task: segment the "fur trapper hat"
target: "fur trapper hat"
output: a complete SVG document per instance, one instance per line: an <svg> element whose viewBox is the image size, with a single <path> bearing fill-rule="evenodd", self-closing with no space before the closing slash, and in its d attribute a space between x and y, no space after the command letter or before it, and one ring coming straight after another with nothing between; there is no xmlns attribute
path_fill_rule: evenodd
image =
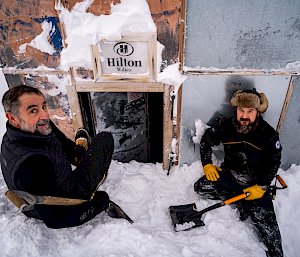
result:
<svg viewBox="0 0 300 257"><path fill-rule="evenodd" d="M264 93L257 93L255 88L252 90L239 90L235 92L231 99L231 105L235 107L254 108L256 108L258 112L263 113L267 110L268 106L268 101Z"/></svg>

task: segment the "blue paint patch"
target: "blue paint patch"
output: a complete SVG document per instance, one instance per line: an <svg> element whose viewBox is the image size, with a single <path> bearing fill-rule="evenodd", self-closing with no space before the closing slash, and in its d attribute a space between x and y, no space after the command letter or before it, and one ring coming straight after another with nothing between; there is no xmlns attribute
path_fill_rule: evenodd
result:
<svg viewBox="0 0 300 257"><path fill-rule="evenodd" d="M58 23L59 22L58 17L43 17L41 18L35 18L34 20L39 23L43 23L45 20L49 23L50 22L52 23L52 27L54 27L54 32L49 35L50 37L50 44L53 45L53 46L55 50L60 52L62 49L63 48L62 39L61 33L59 28Z"/></svg>

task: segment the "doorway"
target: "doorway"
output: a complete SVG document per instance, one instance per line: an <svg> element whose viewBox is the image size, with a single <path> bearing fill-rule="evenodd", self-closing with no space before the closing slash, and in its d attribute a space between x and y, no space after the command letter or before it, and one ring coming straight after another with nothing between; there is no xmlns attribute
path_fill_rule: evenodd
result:
<svg viewBox="0 0 300 257"><path fill-rule="evenodd" d="M122 162L128 162L132 160L147 163L163 162L163 93L151 92L152 93L136 92L119 92L115 93L107 92L95 92L85 93L79 93L79 100L82 112L83 121L90 134L93 135L102 131L108 131L112 133L115 143L115 150L113 155L113 159Z"/></svg>

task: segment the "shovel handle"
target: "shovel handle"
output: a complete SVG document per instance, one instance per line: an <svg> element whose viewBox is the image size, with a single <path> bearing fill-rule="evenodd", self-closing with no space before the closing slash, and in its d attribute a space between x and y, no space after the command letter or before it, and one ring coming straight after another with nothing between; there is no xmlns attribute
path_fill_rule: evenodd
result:
<svg viewBox="0 0 300 257"><path fill-rule="evenodd" d="M18 208L20 208L24 205L27 205L28 203L18 195L11 190L8 190L5 194L10 201Z"/></svg>
<svg viewBox="0 0 300 257"><path fill-rule="evenodd" d="M287 188L287 185L280 175L276 175L276 178L284 189Z"/></svg>
<svg viewBox="0 0 300 257"><path fill-rule="evenodd" d="M224 201L224 205L227 205L240 200L245 198L249 195L245 193L244 193L242 194L241 194L232 198L228 199Z"/></svg>

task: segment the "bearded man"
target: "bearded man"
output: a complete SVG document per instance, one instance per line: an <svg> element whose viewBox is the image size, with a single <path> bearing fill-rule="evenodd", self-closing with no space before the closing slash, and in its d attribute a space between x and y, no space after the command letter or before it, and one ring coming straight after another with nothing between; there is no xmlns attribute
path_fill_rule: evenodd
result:
<svg viewBox="0 0 300 257"><path fill-rule="evenodd" d="M81 204L64 206L54 205L34 205L32 209L21 211L28 217L42 220L50 228L60 228L78 226L90 220L103 211L106 211L109 216L117 218L120 212L119 207L110 200L108 194L104 191L97 191L98 187L105 181L111 161L114 148L114 141L110 132L102 132L97 134L88 146L87 142L88 136L87 132L83 129L78 130L76 137L79 136L75 143L64 135L54 124L50 119L45 97L38 89L24 85L20 85L9 89L2 98L2 102L7 119L6 129L1 146L1 167L4 179L8 188L12 190L21 190L36 195L83 199L88 201ZM86 144L77 144L77 140L85 140ZM71 165L77 166L74 170Z"/></svg>
<svg viewBox="0 0 300 257"><path fill-rule="evenodd" d="M230 118L221 118L212 126L205 131L200 143L200 152L203 169L205 175L198 180L194 185L194 190L202 196L209 199L222 200L233 197L244 192L249 195L236 206L240 213L240 220L246 220L249 216L257 229L259 238L265 245L267 249L266 255L279 257L283 256L280 231L276 218L272 201L272 193L269 187L276 174L281 162L281 147L278 134L260 115L268 109L268 101L264 93L259 93L254 90L239 90L235 92L231 99L231 104L235 109L235 116ZM220 168L212 164L212 147L220 144L221 142L224 147L224 160Z"/></svg>

